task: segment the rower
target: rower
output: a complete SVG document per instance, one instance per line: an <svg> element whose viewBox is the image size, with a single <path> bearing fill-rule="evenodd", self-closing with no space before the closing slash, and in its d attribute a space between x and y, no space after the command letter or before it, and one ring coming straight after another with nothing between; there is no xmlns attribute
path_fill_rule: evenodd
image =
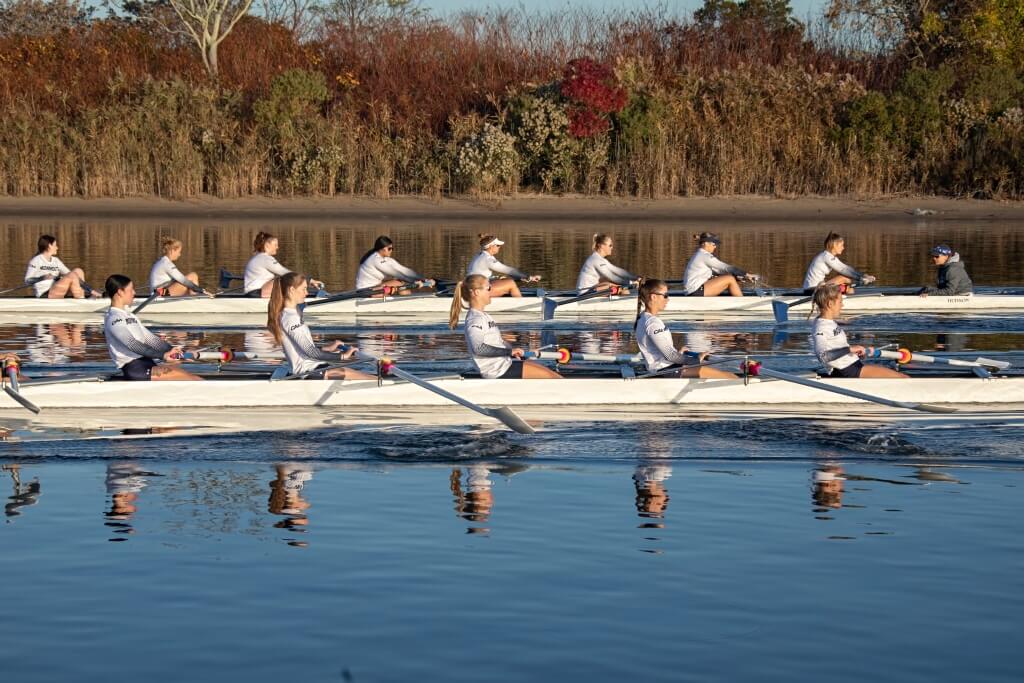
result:
<svg viewBox="0 0 1024 683"><path fill-rule="evenodd" d="M328 363L346 360L352 357L358 349L346 346L339 340L318 348L313 341L310 329L303 321L297 306L304 302L308 295L308 283L306 275L290 272L274 279L268 309L267 326L277 343L282 345L292 375L304 374L311 379L374 379L373 375L346 368L327 368Z"/></svg>
<svg viewBox="0 0 1024 683"><path fill-rule="evenodd" d="M24 279L26 285L32 285L37 298L62 299L69 295L76 299L81 299L86 297L99 298L101 294L85 285L85 272L80 268L69 269L57 256L58 248L56 237L49 235L41 235L37 243L37 254L29 261Z"/></svg>
<svg viewBox="0 0 1024 683"><path fill-rule="evenodd" d="M197 273L193 271L184 276L174 263L182 254L182 243L179 239L168 237L162 240L161 246L164 255L151 267L149 279L150 290L160 296L171 297L184 296L192 292L213 298L214 293L208 292L198 284L199 280Z"/></svg>
<svg viewBox="0 0 1024 683"><path fill-rule="evenodd" d="M522 360L525 350L510 346L502 337L498 325L484 310L491 300L490 285L486 277L479 275L470 275L457 284L450 311L450 328L454 329L458 325L463 301L468 307L465 325L465 337L469 353L483 378L488 379L562 379L561 375L536 362Z"/></svg>
<svg viewBox="0 0 1024 683"><path fill-rule="evenodd" d="M688 262L683 277L685 296L717 296L727 291L732 296L744 296L737 278L744 278L750 281L756 281L760 279L759 275L749 273L737 267L727 264L715 257L714 253L721 243L721 239L715 234L704 232L694 236L698 247Z"/></svg>
<svg viewBox="0 0 1024 683"><path fill-rule="evenodd" d="M719 369L702 365L708 354L688 354L685 346L678 349L674 346L671 333L661 319L656 316L667 306L669 297L667 283L658 279L650 279L642 282L639 289L637 315L634 326L634 332L636 341L649 373L659 373L670 368L679 368L679 373L664 373L664 376L673 376L691 378L704 378L735 379L736 375Z"/></svg>
<svg viewBox="0 0 1024 683"><path fill-rule="evenodd" d="M274 258L279 248L279 239L272 234L260 231L256 236L253 245L255 254L250 258L245 268L243 292L245 296L255 298L268 298L274 285L274 279L291 272ZM310 283L319 288L323 289L323 282L311 278Z"/></svg>
<svg viewBox="0 0 1024 683"><path fill-rule="evenodd" d="M467 275L478 274L490 279L496 272L509 277L491 279L491 298L509 295L514 298L521 298L522 294L516 282L517 279L532 283L539 282L541 278L539 275L528 275L513 267L501 263L496 257L502 247L505 243L495 236L479 233L481 251L470 263L467 269Z"/></svg>
<svg viewBox="0 0 1024 683"><path fill-rule="evenodd" d="M377 288L382 287L399 288L408 283L414 284L413 288L397 290L400 295L410 294L413 289L425 290L434 287L434 281L421 275L392 258L394 242L388 236L378 236L373 247L361 258L355 285L356 289ZM381 293L373 296L381 297L385 295Z"/></svg>
<svg viewBox="0 0 1024 683"><path fill-rule="evenodd" d="M859 284L867 285L875 281L876 277L858 271L844 263L838 258L843 252L845 248L845 240L840 234L830 231L824 241L824 250L814 257L807 270L803 284L804 294L813 295L817 287L822 284L844 284L848 285Z"/></svg>
<svg viewBox="0 0 1024 683"><path fill-rule="evenodd" d="M839 284L823 284L815 291L812 307L812 313L816 308L819 312L819 316L814 322L809 339L814 353L829 372L829 377L857 378L907 378L907 375L885 367L874 365L865 365L861 359L866 353L865 346L849 344L845 333L836 322L841 312L843 303L843 290Z"/></svg>
<svg viewBox="0 0 1024 683"><path fill-rule="evenodd" d="M640 277L622 268L613 265L608 259L613 250L613 240L608 234L593 234L593 252L584 263L580 271L576 285L576 290L606 290L616 285L627 286L634 284Z"/></svg>
<svg viewBox="0 0 1024 683"><path fill-rule="evenodd" d="M129 309L135 297L134 283L127 276L114 274L107 278L105 285L105 293L112 300L104 321L104 332L110 357L122 373L123 379L135 381L163 381L168 380L183 381L203 379L175 366L182 353L181 347L175 347L148 330ZM157 364L159 359L168 363L163 365Z"/></svg>
<svg viewBox="0 0 1024 683"><path fill-rule="evenodd" d="M919 295L926 298L930 294L946 296L967 295L973 293L973 284L958 253L947 245L943 244L933 248L930 252L934 264L938 269L936 287L925 287L920 290Z"/></svg>

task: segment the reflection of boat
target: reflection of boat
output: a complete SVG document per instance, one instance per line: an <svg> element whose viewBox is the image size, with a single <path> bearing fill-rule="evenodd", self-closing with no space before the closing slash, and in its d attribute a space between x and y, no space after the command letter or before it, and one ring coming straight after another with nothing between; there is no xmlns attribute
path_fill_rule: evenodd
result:
<svg viewBox="0 0 1024 683"><path fill-rule="evenodd" d="M51 384L21 384L21 395L42 408L189 408L272 406L291 408L302 406L341 406L375 408L451 406L445 398L400 380L385 379L378 385L378 381L240 379L213 375L206 383L172 382L77 381ZM596 406L670 405L710 408L718 406L763 407L833 404L865 405L861 400L812 387L758 378L744 380L663 378L630 380L605 377L582 376L556 381L449 378L435 380L432 384L478 404L534 407L549 406ZM973 404L1024 404L1024 376L1000 377L929 376L906 379L815 379L811 382L851 389L894 401L939 403L966 406ZM0 407L13 408L18 405L6 395L1 395Z"/></svg>
<svg viewBox="0 0 1024 683"><path fill-rule="evenodd" d="M985 311L1024 310L1024 294L979 294L963 296L917 296L880 293L860 292L844 301L844 311L848 313L901 312L930 313L963 313ZM439 322L446 321L451 301L451 297L430 294L378 299L359 298L335 301L307 307L304 314L312 321L326 320L415 318ZM203 323L194 316L264 318L268 300L237 296L211 297L179 297L155 298L139 315L144 319L168 323L176 322ZM27 297L0 297L0 314L30 314L34 320L63 319L69 315L78 315L84 319L101 317L110 303L103 299L51 299ZM772 317L772 296L718 297L688 297L680 295L672 297L662 316L670 318L702 313ZM593 298L559 306L554 313L558 317L568 318L584 316L630 318L636 314L636 296L614 296ZM498 318L532 321L541 319L544 296L527 296L519 299L506 297L494 299L488 307L488 313ZM809 304L805 303L791 308L794 314L808 311ZM789 303L804 297L794 295L781 297L779 301ZM549 293L549 297L564 298L574 293Z"/></svg>

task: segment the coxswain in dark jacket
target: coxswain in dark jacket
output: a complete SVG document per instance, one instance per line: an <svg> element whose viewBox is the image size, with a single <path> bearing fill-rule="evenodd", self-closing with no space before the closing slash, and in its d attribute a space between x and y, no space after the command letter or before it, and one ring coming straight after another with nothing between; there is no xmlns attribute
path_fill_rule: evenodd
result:
<svg viewBox="0 0 1024 683"><path fill-rule="evenodd" d="M925 287L920 291L920 295L933 295L950 296L971 294L973 290L973 284L958 253L948 246L940 245L932 249L930 253L935 264L938 268L937 279L937 287Z"/></svg>

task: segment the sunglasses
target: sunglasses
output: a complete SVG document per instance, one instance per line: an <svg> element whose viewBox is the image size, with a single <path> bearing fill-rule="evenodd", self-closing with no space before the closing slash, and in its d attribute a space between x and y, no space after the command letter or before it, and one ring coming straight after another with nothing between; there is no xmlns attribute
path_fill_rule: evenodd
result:
<svg viewBox="0 0 1024 683"><path fill-rule="evenodd" d="M659 296L669 300L670 296L668 293L652 292L651 295L654 296Z"/></svg>

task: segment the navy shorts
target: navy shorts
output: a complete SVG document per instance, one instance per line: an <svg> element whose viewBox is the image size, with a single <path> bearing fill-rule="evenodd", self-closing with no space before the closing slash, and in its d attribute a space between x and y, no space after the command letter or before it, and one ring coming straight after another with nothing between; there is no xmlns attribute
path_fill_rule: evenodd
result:
<svg viewBox="0 0 1024 683"><path fill-rule="evenodd" d="M704 292L704 287L703 283L700 287L693 292L685 295L688 296L698 296L703 297L705 293Z"/></svg>
<svg viewBox="0 0 1024 683"><path fill-rule="evenodd" d="M516 361L514 360L506 371L496 379L523 379L523 371L524 363L521 361Z"/></svg>
<svg viewBox="0 0 1024 683"><path fill-rule="evenodd" d="M258 288L247 292L243 295L246 297L253 298L262 298L262 288Z"/></svg>
<svg viewBox="0 0 1024 683"><path fill-rule="evenodd" d="M859 377L864 366L861 360L858 360L846 367L841 369L833 368L829 374L829 377L854 378L858 378Z"/></svg>
<svg viewBox="0 0 1024 683"><path fill-rule="evenodd" d="M121 368L124 379L131 381L150 381L152 369L158 365L153 359L146 357L142 357L133 360L126 364Z"/></svg>

